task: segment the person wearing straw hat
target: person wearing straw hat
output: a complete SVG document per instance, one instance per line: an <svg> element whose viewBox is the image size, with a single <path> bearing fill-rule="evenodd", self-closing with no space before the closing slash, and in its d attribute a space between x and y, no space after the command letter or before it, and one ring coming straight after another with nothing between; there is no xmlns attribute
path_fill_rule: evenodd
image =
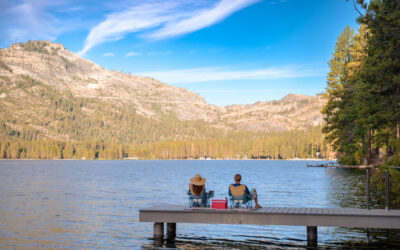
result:
<svg viewBox="0 0 400 250"><path fill-rule="evenodd" d="M196 174L196 176L190 179L189 189L188 194L189 195L194 199L193 206L198 207L206 207L210 204L207 202L209 198L213 197L213 191L211 191L207 193L205 189L206 178L202 177L200 174ZM200 203L197 201L201 200L201 202Z"/></svg>

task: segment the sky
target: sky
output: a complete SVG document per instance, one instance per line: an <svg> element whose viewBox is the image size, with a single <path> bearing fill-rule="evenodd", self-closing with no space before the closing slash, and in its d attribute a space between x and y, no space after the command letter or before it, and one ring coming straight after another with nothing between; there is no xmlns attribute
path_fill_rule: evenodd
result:
<svg viewBox="0 0 400 250"><path fill-rule="evenodd" d="M110 70L116 70L136 75L150 76L171 85L186 88L204 97L206 101L217 105L250 104L259 101L279 100L289 93L312 95L322 93L326 86L326 75L329 70L327 63L331 57L337 37L344 28L348 25L356 30L359 25L355 22L358 16L351 1L339 0L149 0L112 0L0 0L0 47L5 48L13 43L31 40L49 40L63 44L65 48Z"/></svg>

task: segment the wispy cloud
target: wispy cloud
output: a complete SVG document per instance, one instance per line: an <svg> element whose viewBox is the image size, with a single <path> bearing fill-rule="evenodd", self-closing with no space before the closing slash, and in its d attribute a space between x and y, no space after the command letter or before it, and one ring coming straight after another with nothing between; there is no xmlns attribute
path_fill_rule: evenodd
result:
<svg viewBox="0 0 400 250"><path fill-rule="evenodd" d="M94 46L107 41L114 41L122 39L126 34L139 31L145 29L157 27L159 25L175 18L170 12L176 5L172 3L155 3L151 4L147 3L138 6L134 6L124 11L113 13L107 16L106 20L95 26L90 32L85 41L83 49L77 54L83 55Z"/></svg>
<svg viewBox="0 0 400 250"><path fill-rule="evenodd" d="M177 70L148 72L137 73L137 75L149 76L168 83L191 83L215 81L238 80L257 80L268 79L291 78L299 78L325 75L327 69L320 69L308 68L297 66L284 66L280 67L274 67L245 70L231 70L219 67L199 68Z"/></svg>
<svg viewBox="0 0 400 250"><path fill-rule="evenodd" d="M0 31L0 36L7 42L15 42L24 41L27 39L39 39L54 40L60 32L60 29L57 25L57 20L46 10L51 4L46 1L39 0L37 1L6 1L1 7L2 9L0 17L0 23L3 27Z"/></svg>
<svg viewBox="0 0 400 250"><path fill-rule="evenodd" d="M138 56L142 55L142 53L136 52L129 52L124 56L127 57Z"/></svg>
<svg viewBox="0 0 400 250"><path fill-rule="evenodd" d="M154 39L163 39L167 38L181 35L193 32L204 28L212 25L224 19L233 13L245 7L259 1L255 0L222 0L210 8L194 11L190 13L187 17L180 19L171 21L167 23L161 28L145 36Z"/></svg>
<svg viewBox="0 0 400 250"><path fill-rule="evenodd" d="M109 52L102 55L104 57L113 57L114 55L114 53Z"/></svg>
<svg viewBox="0 0 400 250"><path fill-rule="evenodd" d="M164 1L141 4L130 7L124 11L112 13L102 22L92 28L86 39L82 50L78 54L82 55L96 45L106 42L119 40L129 33L141 32L141 36L150 39L156 40L179 36L193 32L210 26L224 19L235 12L261 0L221 0L217 3L209 7L209 1L204 2L190 1Z"/></svg>
<svg viewBox="0 0 400 250"><path fill-rule="evenodd" d="M66 31L80 29L87 26L90 21L82 19L82 16L76 15L76 12L83 9L83 6L78 5L79 0L4 0L0 0L0 46L8 45L15 42L24 42L28 40L56 40L58 36Z"/></svg>

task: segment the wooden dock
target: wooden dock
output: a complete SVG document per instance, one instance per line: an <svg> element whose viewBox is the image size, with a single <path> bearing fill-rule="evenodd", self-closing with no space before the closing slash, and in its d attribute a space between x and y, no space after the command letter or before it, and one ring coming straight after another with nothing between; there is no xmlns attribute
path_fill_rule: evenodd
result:
<svg viewBox="0 0 400 250"><path fill-rule="evenodd" d="M307 226L307 236L308 244L312 246L317 244L317 226L338 227L377 228L390 229L400 229L400 210L371 209L333 208L312 208L290 207L268 207L250 210L244 209L192 209L179 205L160 205L139 210L139 222L154 222L154 239L163 239L164 235L164 223L167 223L167 235L169 239L175 238L176 232L176 223L193 223L216 224L240 224L263 225L279 225L302 226Z"/></svg>

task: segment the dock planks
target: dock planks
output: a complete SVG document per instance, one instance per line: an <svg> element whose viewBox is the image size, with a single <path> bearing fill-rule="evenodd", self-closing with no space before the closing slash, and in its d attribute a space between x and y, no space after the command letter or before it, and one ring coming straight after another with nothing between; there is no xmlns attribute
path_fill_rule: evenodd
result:
<svg viewBox="0 0 400 250"><path fill-rule="evenodd" d="M144 222L185 223L225 224L241 224L264 225L281 225L304 226L324 226L347 227L399 229L400 229L400 210L395 210L373 209L369 210L365 209L341 208L322 208L282 207L266 207L259 209L248 210L244 209L190 209L184 206L165 204L142 209L140 211L140 216L139 221Z"/></svg>

